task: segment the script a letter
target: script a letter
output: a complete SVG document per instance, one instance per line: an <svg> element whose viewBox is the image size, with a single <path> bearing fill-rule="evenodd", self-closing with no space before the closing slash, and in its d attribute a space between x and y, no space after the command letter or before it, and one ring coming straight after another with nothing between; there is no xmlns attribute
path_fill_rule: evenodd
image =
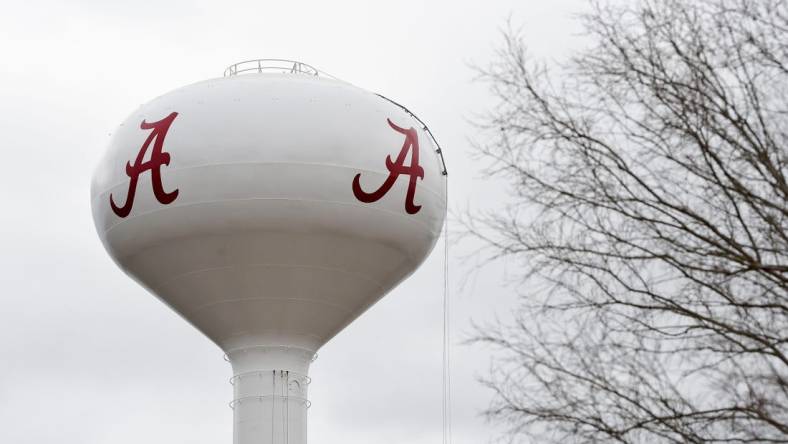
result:
<svg viewBox="0 0 788 444"><path fill-rule="evenodd" d="M134 201L139 175L150 169L154 196L161 204L168 204L174 201L178 195L178 189L168 193L163 190L160 167L170 164L170 154L162 150L165 137L173 121L177 116L178 112L173 112L163 119L156 122L147 123L144 119L139 127L144 130L152 130L140 149L134 164L127 162L125 170L130 179L128 191L125 204L121 207L117 206L112 195L110 195L110 203L113 211L117 216L124 218L130 214ZM153 141L153 146L149 161L143 161L146 152Z"/></svg>
<svg viewBox="0 0 788 444"><path fill-rule="evenodd" d="M408 214L415 214L421 209L421 205L415 205L414 200L416 188L416 180L424 178L424 170L419 164L419 147L417 131L413 128L405 129L394 124L391 120L387 119L391 128L405 136L405 140L396 161L392 161L390 154L386 159L386 166L390 174L377 191L370 193L363 191L360 185L360 173L355 176L352 185L353 193L359 201L367 203L375 202L384 196L392 187L400 175L404 174L409 176L409 181L405 203L405 208ZM408 151L412 152L410 165L406 167L405 162Z"/></svg>

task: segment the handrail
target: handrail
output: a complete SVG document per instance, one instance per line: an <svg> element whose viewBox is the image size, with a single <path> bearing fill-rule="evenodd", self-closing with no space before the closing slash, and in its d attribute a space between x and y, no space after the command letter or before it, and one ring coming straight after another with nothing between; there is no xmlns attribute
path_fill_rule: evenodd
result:
<svg viewBox="0 0 788 444"><path fill-rule="evenodd" d="M246 396L234 399L229 404L230 408L234 410L236 405L241 404L245 401L250 400L256 400L260 402L267 399L277 399L289 401L292 400L301 403L305 405L307 409L311 407L312 402L303 397L295 396L272 394L268 394L266 395L254 395Z"/></svg>
<svg viewBox="0 0 788 444"><path fill-rule="evenodd" d="M316 76L322 74L319 70L312 66L305 63L293 60L283 59L253 59L236 63L225 69L224 76L227 77L245 73L257 73L272 72L296 74L302 74Z"/></svg>
<svg viewBox="0 0 788 444"><path fill-rule="evenodd" d="M229 380L229 383L234 386L237 380L241 379L245 377L254 375L259 377L268 376L272 372L281 371L283 370L269 369L260 369L262 370L257 370L245 372L233 375ZM286 371L288 375L293 377L297 380L303 380L307 385L311 384L312 379L307 375L292 371Z"/></svg>

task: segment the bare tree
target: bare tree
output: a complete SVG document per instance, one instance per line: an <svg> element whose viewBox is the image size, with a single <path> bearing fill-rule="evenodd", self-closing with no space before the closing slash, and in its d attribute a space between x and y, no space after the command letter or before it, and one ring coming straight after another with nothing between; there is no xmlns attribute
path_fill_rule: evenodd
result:
<svg viewBox="0 0 788 444"><path fill-rule="evenodd" d="M532 61L518 32L505 31L505 44L493 63L480 71L501 103L481 121L488 143L477 146L493 174L510 180L515 199L504 213L463 217L468 233L484 241L491 258L507 257L521 266L522 305L514 322L479 327L479 341L501 347L491 375L486 381L496 394L487 415L510 426L514 441L655 443L668 442L788 442L788 182L788 2L777 0L650 0L597 5L582 20L593 44L563 64L549 65Z"/></svg>

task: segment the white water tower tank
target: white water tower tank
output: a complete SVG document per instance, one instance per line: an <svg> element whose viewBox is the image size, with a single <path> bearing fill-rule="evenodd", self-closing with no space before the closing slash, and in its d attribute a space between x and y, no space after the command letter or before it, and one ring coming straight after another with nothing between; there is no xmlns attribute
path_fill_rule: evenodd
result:
<svg viewBox="0 0 788 444"><path fill-rule="evenodd" d="M322 74L307 65L290 61L255 60L230 66L223 77L200 82L169 92L140 107L117 128L95 171L90 190L94 223L104 246L119 267L222 348L233 367L234 444L285 443L306 443L308 366L319 348L410 274L425 260L438 239L446 212L445 168L438 147L417 118L385 98Z"/></svg>

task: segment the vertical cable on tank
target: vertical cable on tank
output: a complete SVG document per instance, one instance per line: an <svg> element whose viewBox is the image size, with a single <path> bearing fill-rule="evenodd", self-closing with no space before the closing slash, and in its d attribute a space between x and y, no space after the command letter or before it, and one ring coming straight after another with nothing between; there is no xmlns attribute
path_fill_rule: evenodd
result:
<svg viewBox="0 0 788 444"><path fill-rule="evenodd" d="M275 432L275 397L272 396L271 411L271 443L274 443ZM275 395L276 379L276 370L272 370L272 384L271 391L272 395Z"/></svg>
<svg viewBox="0 0 788 444"><path fill-rule="evenodd" d="M451 419L451 374L450 349L451 345L450 332L449 274L449 253L448 206L448 178L444 175L446 183L446 218L444 222L444 230L443 287L443 396L443 405L442 409L443 419L443 444L451 444L452 440Z"/></svg>

